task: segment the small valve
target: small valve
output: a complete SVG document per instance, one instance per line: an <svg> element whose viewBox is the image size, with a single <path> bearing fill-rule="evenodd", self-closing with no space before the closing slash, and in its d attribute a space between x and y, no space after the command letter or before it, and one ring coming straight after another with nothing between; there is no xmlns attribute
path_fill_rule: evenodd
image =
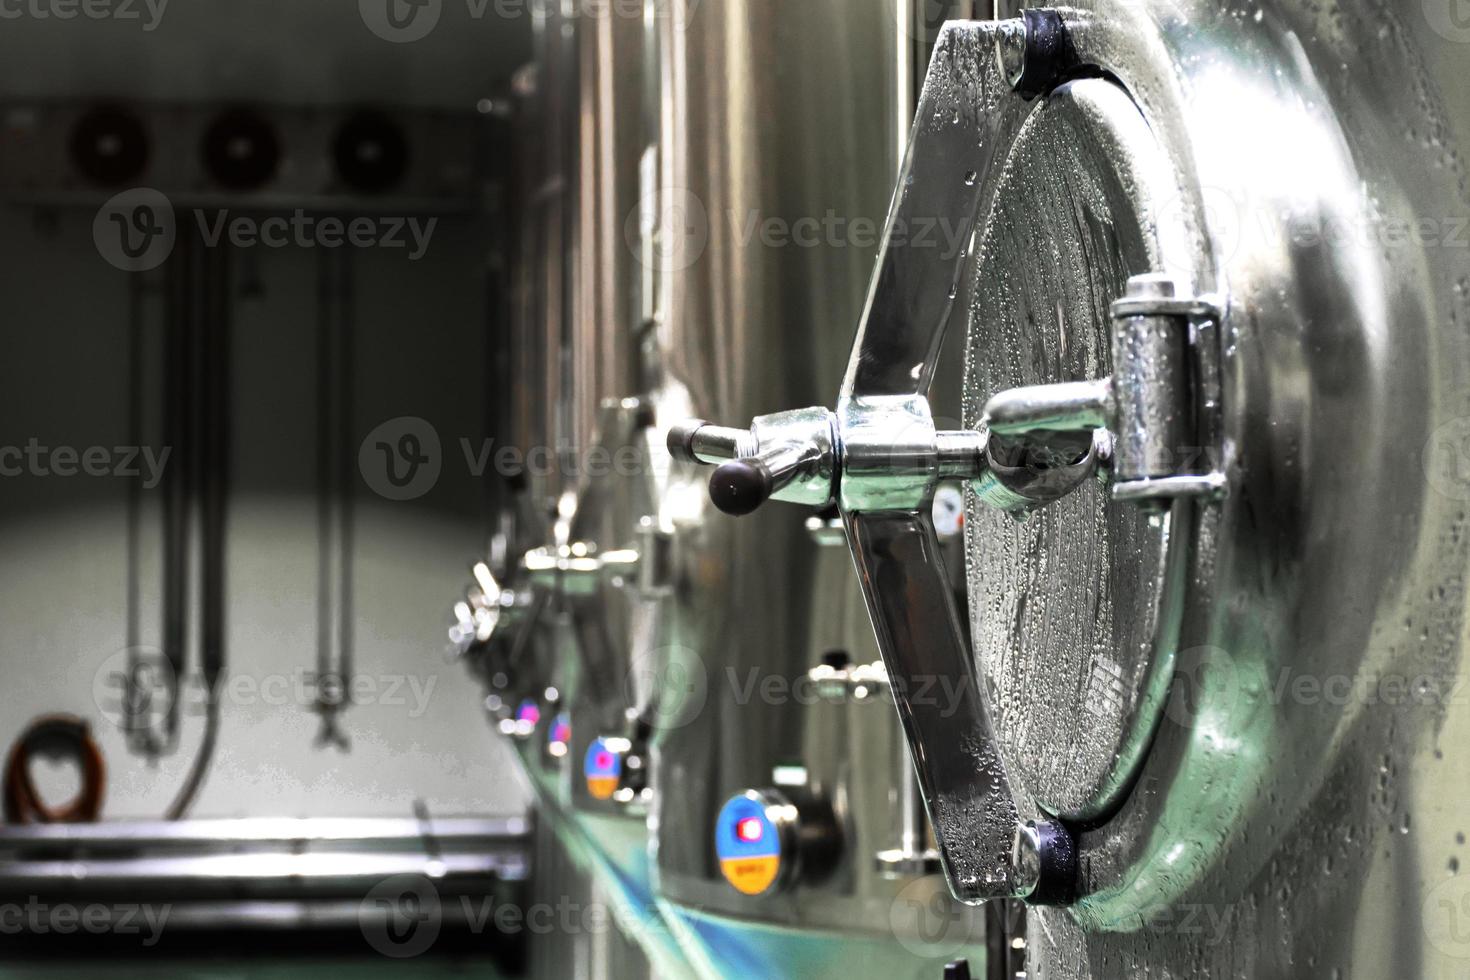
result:
<svg viewBox="0 0 1470 980"><path fill-rule="evenodd" d="M637 535L639 550L637 564L636 585L638 593L645 598L658 598L672 593L675 574L675 537L672 531L661 524L656 517L649 515L640 519Z"/></svg>
<svg viewBox="0 0 1470 980"><path fill-rule="evenodd" d="M818 799L805 800L800 806L780 790L748 790L728 800L717 816L715 831L715 849L722 875L735 890L747 896L771 895L786 889L800 881L816 881L832 869L840 849L840 836L831 806Z"/></svg>
<svg viewBox="0 0 1470 980"><path fill-rule="evenodd" d="M670 454L684 462L718 464L710 481L710 498L718 509L733 516L746 516L772 498L824 508L838 502L846 511L884 509L898 502L933 493L940 479L970 480L982 501L1001 510L1026 511L1052 503L1076 490L1102 467L1111 470L1114 499L1150 504L1182 497L1218 497L1227 489L1223 473L1192 473L1179 462L1194 425L1190 324L1197 319L1218 319L1218 311L1205 301L1177 297L1174 282L1161 275L1135 276L1113 310L1115 375L1102 380L1023 387L999 393L987 403L984 431L935 431L923 405L877 398L846 406L840 414L816 407L757 418L749 431L718 427L696 419L669 430Z"/></svg>
<svg viewBox="0 0 1470 980"><path fill-rule="evenodd" d="M639 552L632 550L617 550L599 551L594 543L576 542L571 544L537 549L527 553L522 562L533 585L542 588L561 588L571 595L594 595L605 580L617 578L626 580L636 573L639 562Z"/></svg>
<svg viewBox="0 0 1470 980"><path fill-rule="evenodd" d="M823 655L822 662L808 671L807 676L821 700L831 704L874 703L889 704L890 685L885 666L881 661L867 664L854 664L849 653L844 650L833 650Z"/></svg>
<svg viewBox="0 0 1470 980"><path fill-rule="evenodd" d="M554 718L552 723L547 730L546 753L553 761L559 761L568 754L572 736L570 717L566 712L560 712Z"/></svg>
<svg viewBox="0 0 1470 980"><path fill-rule="evenodd" d="M893 760L892 785L899 788L896 794L897 813L896 832L892 845L878 852L874 858L875 869L880 876L891 879L938 873L942 868L939 853L930 845L928 825L924 813L924 804L911 762L907 742L900 740ZM831 651L807 674L824 701L845 704L882 704L891 709L892 686L884 663L854 664L846 651Z"/></svg>
<svg viewBox="0 0 1470 980"><path fill-rule="evenodd" d="M521 741L528 740L540 725L542 714L541 706L534 698L524 698L517 706L511 717L503 722L501 726L502 733Z"/></svg>
<svg viewBox="0 0 1470 980"><path fill-rule="evenodd" d="M805 523L806 529L815 543L824 547L846 547L847 541L840 510L833 504L821 509L808 518Z"/></svg>
<svg viewBox="0 0 1470 980"><path fill-rule="evenodd" d="M667 448L675 459L692 463L718 464L710 483L710 498L721 511L736 517L751 514L771 498L823 508L834 502L835 454L835 416L824 408L810 408L757 418L749 431L717 427L696 419L670 429Z"/></svg>
<svg viewBox="0 0 1470 980"><path fill-rule="evenodd" d="M454 606L455 624L450 628L449 637L456 656L463 656L474 647L488 645L502 628L515 626L523 620L534 604L531 595L501 586L487 563L479 562L472 569L475 585L469 590L465 598Z"/></svg>
<svg viewBox="0 0 1470 980"><path fill-rule="evenodd" d="M632 746L626 739L599 737L590 744L584 757L583 772L589 794L596 800L611 800L620 785L623 771L623 758Z"/></svg>

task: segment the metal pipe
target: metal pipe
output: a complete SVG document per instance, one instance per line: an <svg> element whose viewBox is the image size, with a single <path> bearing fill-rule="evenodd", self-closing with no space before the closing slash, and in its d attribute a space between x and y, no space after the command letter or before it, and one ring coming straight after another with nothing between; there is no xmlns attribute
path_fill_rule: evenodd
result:
<svg viewBox="0 0 1470 980"><path fill-rule="evenodd" d="M480 927L489 904L525 907L533 866L533 826L525 817L433 819L421 811L416 818L217 819L182 822L144 821L0 828L0 900L33 904L120 902L156 905L166 910L169 932L229 929L360 929L380 886L399 877L423 883L439 901L438 914L443 925Z"/></svg>
<svg viewBox="0 0 1470 980"><path fill-rule="evenodd" d="M193 820L182 823L159 821L114 821L92 824L46 824L0 827L0 868L4 859L30 848L84 847L92 851L134 851L145 847L188 844L213 844L224 850L241 846L275 843L297 846L330 843L363 843L402 840L421 837L423 824L417 818L230 818ZM499 818L455 817L432 819L433 835L440 841L523 838L530 834L530 821L519 816Z"/></svg>
<svg viewBox="0 0 1470 980"><path fill-rule="evenodd" d="M1106 427L1110 419L1112 400L1112 382L1108 379L1092 381L1041 385L1013 388L996 394L986 403L986 413L989 429L993 432L1006 434L1031 432L1088 430Z"/></svg>
<svg viewBox="0 0 1470 980"><path fill-rule="evenodd" d="M668 440L669 451L677 459L687 462L715 463L752 456L758 451L758 444L754 435L748 430L729 427L710 425L701 420L670 428Z"/></svg>
<svg viewBox="0 0 1470 980"><path fill-rule="evenodd" d="M904 739L896 739L895 746L897 751L896 766L896 784L898 788L900 825L898 838L899 850L904 856L922 856L928 848L922 796L913 767L908 744Z"/></svg>

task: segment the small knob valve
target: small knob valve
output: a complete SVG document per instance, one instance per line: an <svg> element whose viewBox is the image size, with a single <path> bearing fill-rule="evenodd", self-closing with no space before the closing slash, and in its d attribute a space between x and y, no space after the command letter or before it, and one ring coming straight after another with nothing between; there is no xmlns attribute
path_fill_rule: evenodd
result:
<svg viewBox="0 0 1470 980"><path fill-rule="evenodd" d="M795 800L777 789L748 790L728 800L717 815L714 844L722 875L735 890L750 897L772 895L800 881L818 880L832 869L841 849L840 833L831 806L818 798Z"/></svg>
<svg viewBox="0 0 1470 980"><path fill-rule="evenodd" d="M605 578L626 577L636 573L640 558L638 551L624 549L599 551L595 545L585 542L577 542L567 545L535 549L524 556L523 565L533 584L545 589L561 589L569 595L595 595Z"/></svg>
<svg viewBox="0 0 1470 980"><path fill-rule="evenodd" d="M750 431L720 427L697 420L670 429L669 448L676 459L718 465L709 485L712 502L724 513L744 517L772 498L822 507L835 501L846 511L890 510L896 505L913 506L932 496L938 479L971 479L980 500L1000 510L1023 511L1045 506L1071 493L1102 468L1112 469L1114 499L1152 504L1178 497L1217 497L1226 489L1222 474L1180 472L1178 458L1193 428L1190 323L1199 318L1218 319L1218 311L1202 300L1176 297L1174 284L1164 276L1136 276L1113 309L1115 376L1098 380L1023 387L998 393L987 402L984 431L935 432L925 402L881 398L850 401L835 414L818 407L757 418Z"/></svg>
<svg viewBox="0 0 1470 980"><path fill-rule="evenodd" d="M687 463L718 464L710 482L710 498L717 508L735 517L751 514L772 498L821 508L833 500L835 488L836 458L834 433L836 420L832 413L822 408L809 408L757 418L749 431L710 425L698 419L671 428L667 442L672 457Z"/></svg>
<svg viewBox="0 0 1470 980"><path fill-rule="evenodd" d="M768 500L776 489L776 477L762 460L752 458L728 461L717 467L709 483L711 500L720 511L732 516L745 516L754 512Z"/></svg>

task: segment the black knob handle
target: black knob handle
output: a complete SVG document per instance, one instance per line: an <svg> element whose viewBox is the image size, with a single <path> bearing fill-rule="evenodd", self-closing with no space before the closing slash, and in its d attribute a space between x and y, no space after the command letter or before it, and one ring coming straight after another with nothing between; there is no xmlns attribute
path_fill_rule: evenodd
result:
<svg viewBox="0 0 1470 980"><path fill-rule="evenodd" d="M715 470L710 482L709 489L711 500L720 511L732 516L746 516L760 508L771 496L775 490L772 474L765 464L755 459L742 459L724 463Z"/></svg>
<svg viewBox="0 0 1470 980"><path fill-rule="evenodd" d="M838 649L825 652L822 656L821 663L832 670L846 670L852 666L853 660L849 651L842 649Z"/></svg>
<svg viewBox="0 0 1470 980"><path fill-rule="evenodd" d="M972 975L968 960L957 960L947 964L944 969L944 980L971 980Z"/></svg>

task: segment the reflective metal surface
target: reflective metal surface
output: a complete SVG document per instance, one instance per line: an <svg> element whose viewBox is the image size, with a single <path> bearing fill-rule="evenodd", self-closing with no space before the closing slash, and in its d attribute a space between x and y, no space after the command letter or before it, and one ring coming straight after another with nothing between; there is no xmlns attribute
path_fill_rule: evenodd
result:
<svg viewBox="0 0 1470 980"><path fill-rule="evenodd" d="M1222 397L1229 499L1199 508L1176 650L1176 690L1122 807L1102 827L1081 835L1085 897L1075 911L1034 913L1029 968L1043 978L1133 975L1274 976L1455 975L1467 951L1455 928L1454 896L1462 893L1457 839L1441 820L1464 807L1450 734L1464 721L1464 707L1431 692L1453 688L1461 668L1464 554L1461 495L1443 480L1437 439L1465 415L1463 254L1438 236L1406 236L1397 230L1467 214L1460 158L1467 120L1449 66L1465 56L1445 35L1442 11L1342 1L1326 5L1078 4L1071 33L1080 62L1104 67L1137 103L1181 184L1180 204L1163 203L1158 214L1182 216L1191 247L1170 273L1194 290L1227 296ZM1011 602L1095 594L1097 587L1057 557L1076 551L1077 535L1059 533L1051 560L1038 548ZM1002 668L1016 679L997 712L1028 711L1036 679L1076 660L1077 646L1059 642ZM972 588L983 587L995 544L977 528L971 539ZM1006 744L1018 753L1048 751L1045 736L1001 723ZM1106 283L1111 250L1091 251L1077 274ZM1038 369L1054 347L1020 343L1017 363ZM1083 696L1050 705L1058 716L1086 712L1097 700ZM1039 304L1064 298L1069 279L1033 290ZM986 294L977 289L972 330L983 328ZM971 406L995 389L974 376ZM995 610L976 604L975 627L983 629ZM1012 255L1007 277L1032 265Z"/></svg>
<svg viewBox="0 0 1470 980"><path fill-rule="evenodd" d="M736 525L710 507L706 472L678 463L659 518L676 533L674 601L651 672L659 681L654 764L658 888L705 971L717 975L793 975L863 971L925 977L943 965L916 936L926 903L943 897L935 877L894 880L879 873L875 855L890 848L908 778L896 773L893 717L876 704L809 705L793 696L826 651L847 648L865 631L845 555L819 546L804 530L810 512L798 507L763 511L757 524ZM898 164L901 72L892 54L911 43L891 3L740 1L701 6L685 26L661 31L664 128L659 266L663 287L657 335L664 384L656 397L663 426L693 417L729 419L822 401L838 384ZM844 841L834 873L755 900L739 894L719 875L712 846L716 814L732 794L768 788L823 798L838 812ZM830 497L831 474L806 469L818 455L764 460L775 494L819 506ZM829 230L811 247L796 232L811 219ZM791 230L785 244L769 244L770 228Z"/></svg>
<svg viewBox="0 0 1470 980"><path fill-rule="evenodd" d="M797 473L816 477L798 498L815 504L838 498L852 551L952 890L965 903L1016 896L1051 902L1070 898L1075 871L1070 836L1060 827L1025 828L1020 821L940 555L932 517L933 494L944 476L976 480L990 468L983 434L938 433L926 398L956 296L965 254L957 248L943 253L911 237L908 230L941 214L969 235L997 141L1023 105L999 73L1004 41L1024 26L957 23L945 26L936 46L836 413L814 408L758 418L749 443L729 439L722 450L755 450L756 456L723 464L710 482L711 498L727 512L744 514L791 483ZM702 425L694 422L672 433L670 449L694 459ZM954 694L942 703L927 693L938 681Z"/></svg>
<svg viewBox="0 0 1470 980"><path fill-rule="evenodd" d="M881 4L740 2L700 8L685 28L661 24L665 132L662 183L664 301L658 328L666 372L660 417L729 417L762 405L809 401L835 378L870 254L856 248L769 249L739 236L747 220L787 220L828 211L851 218L880 214L892 179L891 142L870 121L893 89L882 73L897 25ZM714 513L704 494L705 474L684 468L664 502L664 514L677 533L677 609L661 641L660 677L692 679L698 690L663 690L656 747L657 844L661 891L675 902L748 916L754 910L717 875L709 845L716 810L736 790L767 786L776 763L801 753L801 705L766 703L758 696L737 704L728 677L793 679L814 665L819 652L809 648L816 553L802 529L804 515L791 509L753 533ZM843 39L817 52L806 42L815 31ZM798 74L778 82L765 69L776 59ZM863 169L838 184L828 177L855 162ZM865 130L872 142L865 153L850 141ZM820 57L783 57L773 43L791 45L786 50ZM685 239L691 213L701 234Z"/></svg>
<svg viewBox="0 0 1470 980"><path fill-rule="evenodd" d="M1156 676L1167 685L1177 626L1180 577L1166 574L1187 545L1170 519L1110 504L1108 487L1094 481L1023 522L973 506L966 527L971 540L971 612L976 647L1019 778L1050 813L1086 821L1107 815L1128 785L1162 706ZM1086 382L1113 374L1111 305L1130 276L1179 266L1186 239L1170 162L1125 89L1101 78L1068 82L1039 103L1021 125L992 179L993 200L979 236L969 335L966 421L981 426L1006 389L1049 382ZM1195 443L1186 429L1166 435L1169 454ZM1129 445L1130 426L1117 428L1119 453ZM1111 387L1118 394L1133 390L1131 377Z"/></svg>
<svg viewBox="0 0 1470 980"><path fill-rule="evenodd" d="M558 655L581 664L606 725L634 716L651 736L652 885L682 952L702 974L909 971L933 966L894 948L903 896L936 885L935 858L963 902L1022 896L1040 906L1028 916L1028 976L1449 976L1470 954L1455 917L1463 904L1459 729L1466 521L1460 449L1470 397L1464 250L1448 243L1469 209L1460 153L1470 109L1454 79L1464 57L1450 19L1354 0L1322 4L1085 1L1004 21L953 23L942 33L901 169L894 126L913 70L886 5L727 1L647 24L657 57L644 104L660 115L659 147L641 155L635 216L643 405L671 441L633 440L659 478L634 490L587 486L548 562L577 640ZM821 845L841 855L830 874L803 876L799 860L745 896L722 879L710 835L722 803L740 798L774 802L783 849L803 847L802 805L825 813ZM896 173L900 178L880 248L759 246L767 218L878 214ZM964 482L969 628L960 620L932 512L944 480ZM927 397L960 310L968 315L963 424L939 423ZM891 721L874 724L868 684L892 694L935 831L928 841ZM877 671L838 548L844 531L885 666ZM950 250L918 248L910 233L923 220L949 229ZM797 407L828 403L852 323L860 324L834 410ZM792 701L796 678L827 692L813 704ZM605 558L632 556L612 592ZM588 329L574 356L605 349Z"/></svg>
<svg viewBox="0 0 1470 980"><path fill-rule="evenodd" d="M527 497L555 515L530 524L505 551L511 580L533 598L506 639L509 685L498 727L512 737L549 833L616 922L566 965L536 964L548 976L561 969L604 975L682 977L690 970L658 912L652 892L645 799L639 792L593 796L583 775L583 759L600 738L627 742L635 733L636 688L630 682L630 658L647 644L666 557L659 534L644 519L656 512L660 474L649 463L647 431L654 417L652 406L641 398L639 228L625 229L623 218L638 211L645 143L652 124L646 115L644 21L621 10L541 6L539 77L558 76L564 89L535 107L547 159L556 163L540 193L560 203L540 219L565 231L560 250L544 258L556 268L528 284L535 308L545 303L544 345L536 343L539 321L529 323L527 347L556 379L539 394L553 411L526 419L523 429L531 472ZM625 753L625 770L643 760Z"/></svg>

